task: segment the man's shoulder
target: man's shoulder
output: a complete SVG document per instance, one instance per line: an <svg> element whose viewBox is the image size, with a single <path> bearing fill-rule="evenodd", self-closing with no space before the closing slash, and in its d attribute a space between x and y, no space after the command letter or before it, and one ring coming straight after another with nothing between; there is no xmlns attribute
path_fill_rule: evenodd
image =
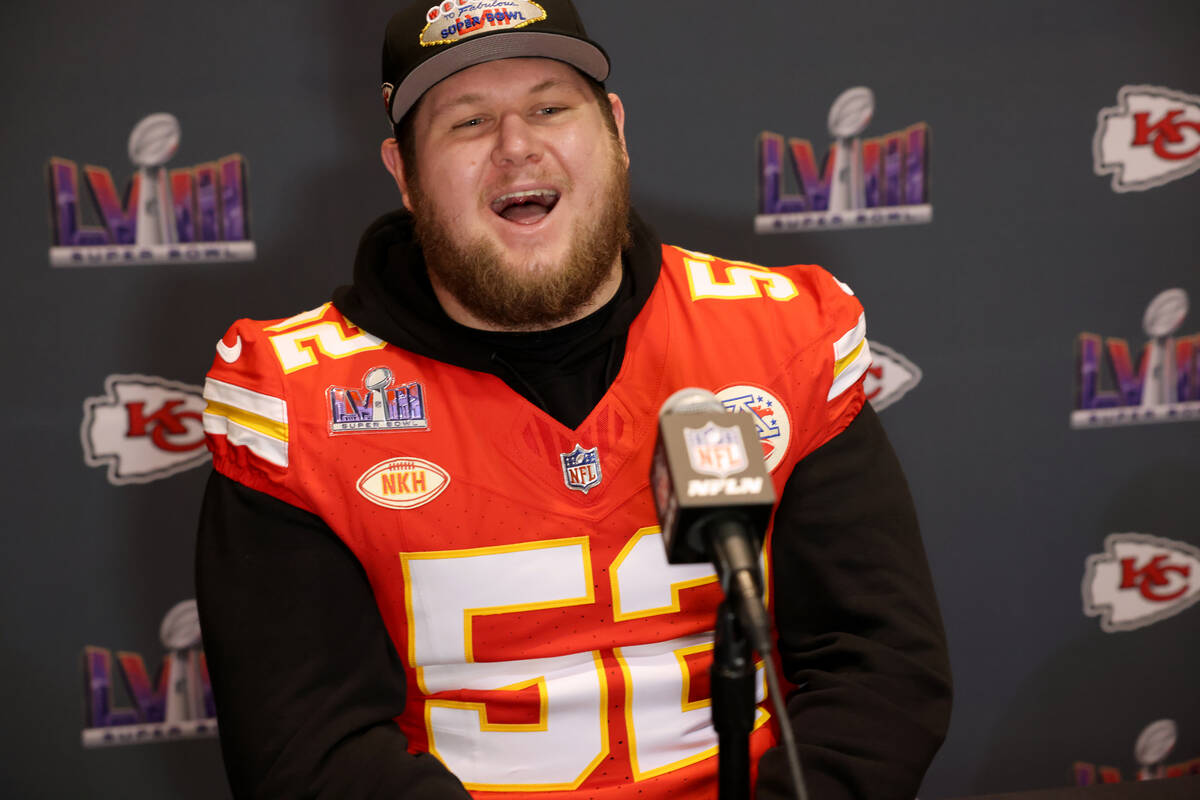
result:
<svg viewBox="0 0 1200 800"><path fill-rule="evenodd" d="M338 359L363 351L381 349L386 346L382 340L360 329L339 312L333 304L328 302L317 307L286 318L264 320L238 319L216 343L216 352L209 373L209 378L226 378L242 383L278 384L288 376L316 366L326 357Z"/></svg>
<svg viewBox="0 0 1200 800"><path fill-rule="evenodd" d="M788 328L804 336L818 336L856 324L863 311L853 290L823 267L813 264L797 264L771 267L664 244L663 274L679 298L697 312L727 315L741 311L757 317L777 317L786 322Z"/></svg>

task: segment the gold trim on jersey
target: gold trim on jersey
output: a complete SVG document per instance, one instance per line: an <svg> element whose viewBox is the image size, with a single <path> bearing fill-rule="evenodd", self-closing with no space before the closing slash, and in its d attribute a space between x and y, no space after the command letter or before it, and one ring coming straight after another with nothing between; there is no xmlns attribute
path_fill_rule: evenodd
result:
<svg viewBox="0 0 1200 800"><path fill-rule="evenodd" d="M317 365L318 359L312 348L327 358L340 359L364 352L381 350L387 347L387 343L347 322L344 326L337 321L327 320L271 336L269 339L284 373L289 374Z"/></svg>
<svg viewBox="0 0 1200 800"><path fill-rule="evenodd" d="M330 301L314 309L297 314L274 325L264 329L269 332L281 332L310 322L314 322L323 318L331 306Z"/></svg>
<svg viewBox="0 0 1200 800"><path fill-rule="evenodd" d="M717 582L719 578L716 574L698 578L684 580L670 584L671 604L666 606L624 613L620 595L618 570L634 548L644 537L661 533L660 527L656 525L639 529L615 557L609 569L609 577L613 598L613 612L614 620L619 622L677 612L681 610L680 593L685 589L697 587Z"/></svg>
<svg viewBox="0 0 1200 800"><path fill-rule="evenodd" d="M287 424L268 419L225 404L210 401L205 410L205 414L223 418L250 430L270 437L286 444L288 442L289 430Z"/></svg>
<svg viewBox="0 0 1200 800"><path fill-rule="evenodd" d="M863 375L870 366L872 359L869 343L866 338L865 313L859 315L856 325L833 344L833 379L826 401L831 401L845 392Z"/></svg>

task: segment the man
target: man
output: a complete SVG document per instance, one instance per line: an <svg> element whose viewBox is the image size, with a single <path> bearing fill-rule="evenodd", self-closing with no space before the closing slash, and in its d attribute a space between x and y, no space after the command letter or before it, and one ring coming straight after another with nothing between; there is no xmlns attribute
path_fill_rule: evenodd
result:
<svg viewBox="0 0 1200 800"><path fill-rule="evenodd" d="M716 390L726 405L759 413L768 467L780 496L765 562L791 719L777 720L762 697L751 742L759 798L792 797L777 725L794 726L812 798L911 798L944 734L951 701L942 626L905 482L860 384L870 360L861 308L848 288L817 267L766 269L662 245L629 207L623 105L603 88L609 59L587 36L570 0L452 1L400 11L388 25L383 58L384 99L397 136L383 143L382 160L401 190L405 209L376 221L362 238L353 281L325 305L283 321L240 321L223 337L206 385L205 425L216 468L205 498L198 545L198 594L227 770L237 797L715 797L717 757L705 682L720 589L709 566L667 566L647 482L658 411L666 397L686 385Z"/></svg>

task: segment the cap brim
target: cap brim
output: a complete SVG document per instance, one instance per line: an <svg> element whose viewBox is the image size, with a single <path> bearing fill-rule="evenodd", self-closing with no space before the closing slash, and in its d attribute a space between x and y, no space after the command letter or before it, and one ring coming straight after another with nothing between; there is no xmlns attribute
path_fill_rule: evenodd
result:
<svg viewBox="0 0 1200 800"><path fill-rule="evenodd" d="M393 123L398 123L425 92L449 76L466 68L491 61L511 58L540 57L561 61L571 65L598 81L606 80L610 71L609 59L599 47L585 40L561 34L527 31L510 31L496 33L455 44L444 52L430 58L413 70L395 91L391 114Z"/></svg>

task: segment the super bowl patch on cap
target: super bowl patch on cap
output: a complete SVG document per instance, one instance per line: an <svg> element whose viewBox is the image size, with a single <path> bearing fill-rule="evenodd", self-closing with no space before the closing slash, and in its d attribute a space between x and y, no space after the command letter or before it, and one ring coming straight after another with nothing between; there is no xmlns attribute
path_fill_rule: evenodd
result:
<svg viewBox="0 0 1200 800"><path fill-rule="evenodd" d="M420 45L427 46L455 43L477 34L499 30L514 29L547 19L547 13L541 5L531 0L445 0L438 5L431 7L427 13L427 23L420 36Z"/></svg>

